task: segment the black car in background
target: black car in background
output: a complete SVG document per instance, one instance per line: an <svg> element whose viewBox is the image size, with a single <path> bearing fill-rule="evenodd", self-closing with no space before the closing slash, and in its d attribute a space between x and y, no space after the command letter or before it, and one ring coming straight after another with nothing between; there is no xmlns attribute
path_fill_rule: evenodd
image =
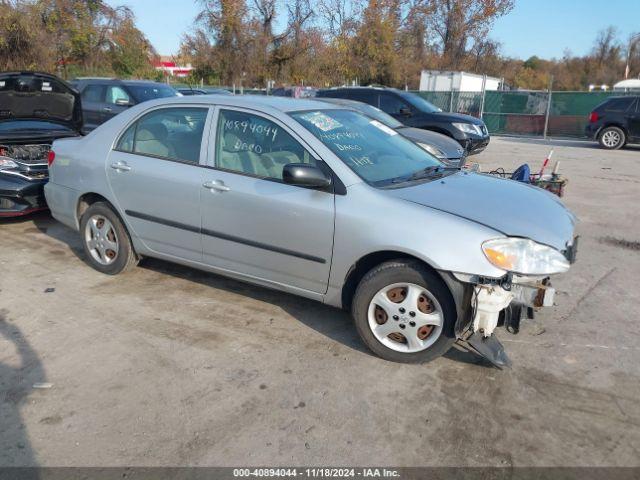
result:
<svg viewBox="0 0 640 480"><path fill-rule="evenodd" d="M608 98L605 102L598 105L590 114L585 133L590 138L597 140L602 148L611 150L620 148L629 143L640 142L640 96L620 96Z"/></svg>
<svg viewBox="0 0 640 480"><path fill-rule="evenodd" d="M83 131L88 132L130 107L139 103L150 100L160 98L178 96L179 94L175 89L163 83L140 80L123 80L108 78L79 78L70 82L81 92L84 121Z"/></svg>
<svg viewBox="0 0 640 480"><path fill-rule="evenodd" d="M214 94L227 95L232 95L232 93L228 90L220 88L199 88L181 87L176 90L180 93L185 96L202 95Z"/></svg>
<svg viewBox="0 0 640 480"><path fill-rule="evenodd" d="M489 143L490 139L487 128L483 121L472 116L463 114L443 112L417 94L392 88L374 87L343 87L317 91L316 97L342 98L367 103L380 109L405 125L411 127L434 131L448 136L458 141L468 154L474 154L479 153L485 149Z"/></svg>
<svg viewBox="0 0 640 480"><path fill-rule="evenodd" d="M48 164L52 159L53 154L50 150L51 142L60 138L79 136L83 122L80 95L70 84L50 74L33 72L0 72L0 217L20 216L46 208L43 190L44 185L48 180Z"/></svg>

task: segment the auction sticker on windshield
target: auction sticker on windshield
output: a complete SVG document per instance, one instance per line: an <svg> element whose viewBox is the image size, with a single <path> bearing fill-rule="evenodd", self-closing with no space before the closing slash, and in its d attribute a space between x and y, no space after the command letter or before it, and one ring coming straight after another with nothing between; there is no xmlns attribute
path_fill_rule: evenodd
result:
<svg viewBox="0 0 640 480"><path fill-rule="evenodd" d="M341 123L325 114L321 112L317 111L315 112L305 113L299 117L309 122L324 132L325 132L339 128L343 126Z"/></svg>

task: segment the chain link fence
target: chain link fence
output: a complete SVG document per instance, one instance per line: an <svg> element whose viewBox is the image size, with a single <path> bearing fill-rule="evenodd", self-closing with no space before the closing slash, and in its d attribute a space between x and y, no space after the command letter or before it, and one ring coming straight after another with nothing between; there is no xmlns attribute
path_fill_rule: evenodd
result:
<svg viewBox="0 0 640 480"><path fill-rule="evenodd" d="M632 95L634 92L589 92L543 91L486 91L483 98L483 92L439 92L418 91L414 92L446 112L465 113L483 119L490 133L499 135L537 136L583 138L589 114L596 106L611 96Z"/></svg>

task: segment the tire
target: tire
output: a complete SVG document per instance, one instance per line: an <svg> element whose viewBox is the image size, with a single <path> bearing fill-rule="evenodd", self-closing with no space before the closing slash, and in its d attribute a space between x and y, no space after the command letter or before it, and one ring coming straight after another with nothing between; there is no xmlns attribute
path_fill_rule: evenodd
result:
<svg viewBox="0 0 640 480"><path fill-rule="evenodd" d="M133 249L129 234L119 217L111 207L106 202L96 202L89 207L81 217L80 226L80 234L84 252L88 263L95 269L105 274L114 275L128 271L137 265L138 259Z"/></svg>
<svg viewBox="0 0 640 480"><path fill-rule="evenodd" d="M600 132L598 137L598 141L601 147L608 150L614 150L619 149L624 146L627 140L625 132L621 128L613 126L605 128Z"/></svg>
<svg viewBox="0 0 640 480"><path fill-rule="evenodd" d="M386 360L403 363L423 363L444 355L456 341L454 330L456 319L455 303L449 290L437 274L431 271L418 261L401 259L383 263L374 268L365 275L357 287L352 304L352 314L357 331L365 344L376 354Z"/></svg>

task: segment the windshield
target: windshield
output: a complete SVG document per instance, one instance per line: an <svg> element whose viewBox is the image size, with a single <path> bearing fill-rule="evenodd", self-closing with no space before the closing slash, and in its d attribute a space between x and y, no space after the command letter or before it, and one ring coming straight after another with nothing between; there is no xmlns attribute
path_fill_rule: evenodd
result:
<svg viewBox="0 0 640 480"><path fill-rule="evenodd" d="M442 110L429 102L420 96L416 94L408 92L398 91L399 95L419 110L423 112L429 113L433 113L442 112Z"/></svg>
<svg viewBox="0 0 640 480"><path fill-rule="evenodd" d="M371 105L363 103L358 102L354 102L347 105L382 123L387 126L394 129L399 128L404 126L403 124L391 116L379 109Z"/></svg>
<svg viewBox="0 0 640 480"><path fill-rule="evenodd" d="M11 121L4 121L0 122L0 133L17 132L29 131L30 132L36 131L45 135L61 132L73 132L73 130L60 124L46 121L28 120L13 120Z"/></svg>
<svg viewBox="0 0 640 480"><path fill-rule="evenodd" d="M154 99L178 96L178 92L171 87L159 84L155 84L151 85L126 85L138 103Z"/></svg>
<svg viewBox="0 0 640 480"><path fill-rule="evenodd" d="M353 110L320 110L290 113L294 118L320 140L359 176L374 186L381 187L425 177L420 176L421 172L427 172L443 166L436 158L382 123Z"/></svg>

